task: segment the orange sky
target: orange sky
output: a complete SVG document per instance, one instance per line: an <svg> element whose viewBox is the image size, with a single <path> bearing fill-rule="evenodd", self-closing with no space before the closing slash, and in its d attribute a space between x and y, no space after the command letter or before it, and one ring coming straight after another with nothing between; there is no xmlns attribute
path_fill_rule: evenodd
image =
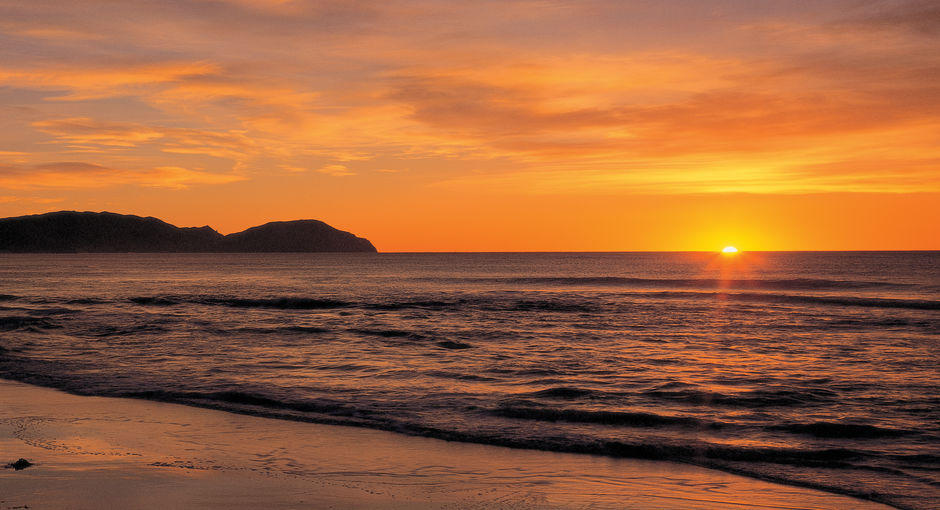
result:
<svg viewBox="0 0 940 510"><path fill-rule="evenodd" d="M12 0L0 4L0 217L67 209L153 215L180 226L210 225L225 233L273 220L316 218L370 239L382 251L716 250L729 243L751 250L940 249L940 4L932 0L690 1L407 0L382 2L281 0L76 1Z"/></svg>

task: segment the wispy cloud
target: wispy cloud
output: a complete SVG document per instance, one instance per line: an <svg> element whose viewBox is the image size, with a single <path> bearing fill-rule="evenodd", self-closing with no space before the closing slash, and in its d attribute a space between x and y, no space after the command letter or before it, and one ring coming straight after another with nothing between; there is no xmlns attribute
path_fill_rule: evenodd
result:
<svg viewBox="0 0 940 510"><path fill-rule="evenodd" d="M339 177L356 175L356 173L352 171L344 165L334 164L326 165L315 170L318 171L317 172L336 177Z"/></svg>
<svg viewBox="0 0 940 510"><path fill-rule="evenodd" d="M27 196L5 195L0 195L0 204L18 203L35 204L40 204L42 205L59 203L65 200L60 198L35 197Z"/></svg>
<svg viewBox="0 0 940 510"><path fill-rule="evenodd" d="M0 187L8 189L28 189L47 188L54 189L99 188L127 185L138 185L150 187L181 189L198 184L220 184L245 180L242 176L227 174L219 174L177 167L164 167L137 169L125 169L111 168L92 163L80 162L54 162L27 166L19 165L0 165Z"/></svg>
<svg viewBox="0 0 940 510"><path fill-rule="evenodd" d="M218 72L218 66L205 62L162 62L153 64L142 64L130 63L120 66L72 66L61 64L42 67L0 67L0 84L16 87L58 92L48 98L59 101L81 101L128 95L144 95L171 84L183 82L205 74L213 74Z"/></svg>
<svg viewBox="0 0 940 510"><path fill-rule="evenodd" d="M253 150L254 142L242 132L236 131L225 132L195 129L152 126L137 123L102 121L89 118L78 117L33 122L32 126L42 132L55 136L57 140L68 146L86 147L130 148L148 145L154 146L165 152L185 154L202 154L231 159L236 159Z"/></svg>
<svg viewBox="0 0 940 510"><path fill-rule="evenodd" d="M933 0L908 0L906 1L886 1L872 2L859 9L840 21L839 25L847 27L854 27L866 30L874 29L891 30L900 30L919 35L934 37L940 36L940 4Z"/></svg>

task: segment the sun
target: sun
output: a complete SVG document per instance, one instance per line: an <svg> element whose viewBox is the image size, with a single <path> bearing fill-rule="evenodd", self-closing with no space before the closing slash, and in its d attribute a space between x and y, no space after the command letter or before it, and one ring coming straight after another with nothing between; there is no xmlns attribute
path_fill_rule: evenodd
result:
<svg viewBox="0 0 940 510"><path fill-rule="evenodd" d="M725 254L735 254L739 251L736 247L732 246L726 246L720 251Z"/></svg>

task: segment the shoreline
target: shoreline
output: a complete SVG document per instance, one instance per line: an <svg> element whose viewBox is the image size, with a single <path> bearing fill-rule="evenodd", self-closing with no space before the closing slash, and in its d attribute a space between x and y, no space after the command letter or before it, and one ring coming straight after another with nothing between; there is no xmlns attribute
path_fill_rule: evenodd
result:
<svg viewBox="0 0 940 510"><path fill-rule="evenodd" d="M410 436L372 429L274 419L156 401L67 394L63 391L0 379L0 465L24 458L35 464L23 470L0 469L0 509L163 508L249 509L266 508L543 508L548 509L591 508L818 509L888 509L887 505L801 487L775 483L686 464L518 449Z"/></svg>

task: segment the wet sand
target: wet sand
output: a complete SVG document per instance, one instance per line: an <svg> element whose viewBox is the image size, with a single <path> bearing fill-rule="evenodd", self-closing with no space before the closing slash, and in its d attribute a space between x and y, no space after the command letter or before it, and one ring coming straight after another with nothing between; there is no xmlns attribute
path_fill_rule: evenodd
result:
<svg viewBox="0 0 940 510"><path fill-rule="evenodd" d="M166 509L179 508L236 509L321 508L352 509L519 509L632 508L655 509L886 509L884 505L802 488L781 485L683 464L511 449L405 436L381 431L270 419L178 405L135 400L77 396L55 390L0 380L0 465L24 458L36 464L24 470L0 469L0 509Z"/></svg>

